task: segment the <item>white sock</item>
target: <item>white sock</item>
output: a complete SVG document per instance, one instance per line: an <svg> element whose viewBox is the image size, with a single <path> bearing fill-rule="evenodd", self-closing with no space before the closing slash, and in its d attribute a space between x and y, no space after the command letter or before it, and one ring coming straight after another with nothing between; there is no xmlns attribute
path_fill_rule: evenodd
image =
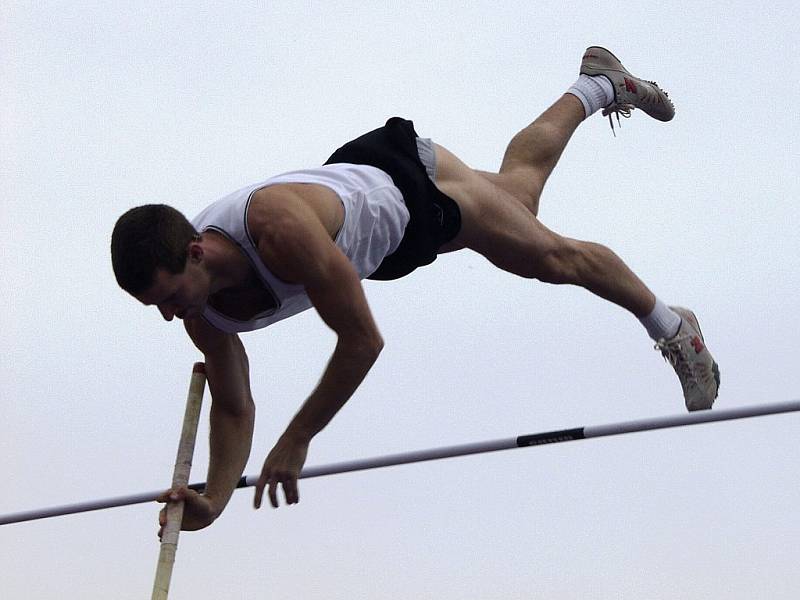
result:
<svg viewBox="0 0 800 600"><path fill-rule="evenodd" d="M676 335L681 325L681 317L662 302L660 299L656 298L655 306L651 313L645 317L639 319L642 324L646 329L650 337L655 341L662 339L670 339Z"/></svg>
<svg viewBox="0 0 800 600"><path fill-rule="evenodd" d="M613 87L609 79L603 75L591 76L581 74L578 79L566 92L577 97L583 105L587 117L612 103L615 97Z"/></svg>

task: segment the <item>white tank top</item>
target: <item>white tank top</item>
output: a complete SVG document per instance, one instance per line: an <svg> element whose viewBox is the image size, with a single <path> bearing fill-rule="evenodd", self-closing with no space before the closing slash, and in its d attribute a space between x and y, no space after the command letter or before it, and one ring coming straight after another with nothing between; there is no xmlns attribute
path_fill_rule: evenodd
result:
<svg viewBox="0 0 800 600"><path fill-rule="evenodd" d="M305 310L312 306L303 286L284 282L271 273L261 260L247 226L247 212L254 191L273 185L288 183L309 183L322 185L334 191L340 198L344 208L344 220L334 242L350 260L362 279L374 272L385 257L394 252L399 245L410 216L399 189L395 187L390 176L383 171L371 166L339 163L306 170L289 172L243 188L212 203L192 220L193 227L201 233L210 230L223 234L237 245L250 261L261 280L275 301L275 307L247 321L239 321L226 316L207 305L203 315L208 322L222 331L232 333L259 329Z"/></svg>

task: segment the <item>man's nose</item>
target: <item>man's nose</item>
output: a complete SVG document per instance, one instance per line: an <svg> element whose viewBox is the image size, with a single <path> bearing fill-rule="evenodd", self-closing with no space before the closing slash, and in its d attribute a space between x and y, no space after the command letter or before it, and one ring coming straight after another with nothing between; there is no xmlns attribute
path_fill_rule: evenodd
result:
<svg viewBox="0 0 800 600"><path fill-rule="evenodd" d="M158 308L163 318L167 321L172 321L175 313L175 311L173 308L166 306L159 305Z"/></svg>

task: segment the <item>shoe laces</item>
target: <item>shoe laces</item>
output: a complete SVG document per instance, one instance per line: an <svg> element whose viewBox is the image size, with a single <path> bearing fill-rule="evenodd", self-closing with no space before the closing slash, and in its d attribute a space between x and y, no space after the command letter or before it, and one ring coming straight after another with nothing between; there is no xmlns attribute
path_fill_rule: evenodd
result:
<svg viewBox="0 0 800 600"><path fill-rule="evenodd" d="M699 387L699 383L691 360L689 360L684 342L689 340L691 336L686 334L678 335L669 340L659 339L653 348L660 351L665 360L672 365L682 382Z"/></svg>
<svg viewBox="0 0 800 600"><path fill-rule="evenodd" d="M635 108L633 104L627 103L619 103L613 102L602 110L602 116L608 116L613 135L616 137L615 128L613 124L612 113L616 114L618 125L621 129L620 113L625 118L630 118L632 112ZM653 86L656 90L660 90L668 99L669 94L658 86L657 82L654 81L644 80Z"/></svg>
<svg viewBox="0 0 800 600"><path fill-rule="evenodd" d="M621 129L620 113L625 118L630 118L632 110L634 110L634 106L631 104L621 104L613 103L603 109L602 114L604 116L608 116L613 135L616 137L615 128L613 124L612 113L615 113L618 123L618 125Z"/></svg>

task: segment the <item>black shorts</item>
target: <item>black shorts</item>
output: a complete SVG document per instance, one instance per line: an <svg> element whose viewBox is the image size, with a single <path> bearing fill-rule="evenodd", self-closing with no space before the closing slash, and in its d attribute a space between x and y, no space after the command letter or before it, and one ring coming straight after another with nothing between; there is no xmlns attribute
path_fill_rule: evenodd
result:
<svg viewBox="0 0 800 600"><path fill-rule="evenodd" d="M401 193L411 216L399 246L395 252L385 258L369 279L388 280L403 277L418 267L432 263L436 258L440 247L458 234L461 226L461 214L457 203L438 189L428 175L425 167L419 157L416 140L417 136L411 121L394 116L382 127L363 135L339 148L328 159L325 164L340 163L363 164L376 167L387 173Z"/></svg>

